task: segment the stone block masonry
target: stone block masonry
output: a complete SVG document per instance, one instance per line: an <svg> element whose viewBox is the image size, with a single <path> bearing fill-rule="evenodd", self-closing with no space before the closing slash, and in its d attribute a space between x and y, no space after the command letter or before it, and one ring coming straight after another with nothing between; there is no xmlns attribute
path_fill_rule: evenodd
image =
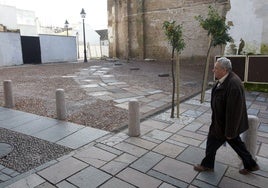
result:
<svg viewBox="0 0 268 188"><path fill-rule="evenodd" d="M182 0L169 0L165 1L149 0L124 0L112 1L108 1L108 21L110 48L110 56L128 59L144 59L148 58L152 59L165 60L170 59L171 55L171 47L164 34L162 27L163 22L167 20L168 21L175 20L177 24L182 24L183 28L183 34L185 37L186 47L181 55L182 59L187 59L193 61L199 61L206 56L208 45L207 33L199 25L198 21L196 21L194 17L200 15L206 16L208 11L208 6L212 5L216 7L222 15L226 15L230 5L228 0L192 0L188 1ZM222 49L217 48L213 51L212 56L220 54Z"/></svg>

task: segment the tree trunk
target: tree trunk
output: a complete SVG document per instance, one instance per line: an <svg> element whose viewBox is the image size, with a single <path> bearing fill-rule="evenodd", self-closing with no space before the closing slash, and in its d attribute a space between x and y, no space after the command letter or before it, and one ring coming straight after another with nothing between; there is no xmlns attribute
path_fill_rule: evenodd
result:
<svg viewBox="0 0 268 188"><path fill-rule="evenodd" d="M176 69L177 85L176 83L177 89L176 91L177 95L177 118L179 118L179 112L180 98L180 94L179 96L180 90L180 86L179 88L180 84L179 86L180 78L180 64L179 53L177 53Z"/></svg>
<svg viewBox="0 0 268 188"><path fill-rule="evenodd" d="M171 118L174 118L174 113L175 99L174 101L175 95L175 82L174 67L174 54L175 48L173 48L172 51L172 60L171 58L172 67L171 65L172 71L171 69L172 73L172 85L173 83L172 92L172 105L171 114Z"/></svg>
<svg viewBox="0 0 268 188"><path fill-rule="evenodd" d="M209 35L209 47L207 52L207 56L205 68L203 80L201 95L201 101L199 102L203 103L204 101L205 93L207 86L208 75L209 67L210 54L211 50L212 42L212 37L213 36Z"/></svg>

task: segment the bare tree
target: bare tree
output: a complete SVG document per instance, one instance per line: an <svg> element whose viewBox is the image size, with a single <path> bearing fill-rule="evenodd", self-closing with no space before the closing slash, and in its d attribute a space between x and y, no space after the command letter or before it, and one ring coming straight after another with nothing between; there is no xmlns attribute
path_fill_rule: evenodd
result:
<svg viewBox="0 0 268 188"><path fill-rule="evenodd" d="M174 118L175 94L176 83L175 80L174 65L176 61L174 61L175 49L177 52L177 69L175 70L179 70L179 55L184 48L185 48L185 44L184 40L182 36L182 26L180 25L175 25L175 21L170 22L168 21L164 21L163 26L164 31L167 38L172 47L172 55L171 59L172 69L172 80L173 84L172 97L172 101L171 118ZM179 71L176 73L177 77L177 117L179 117Z"/></svg>

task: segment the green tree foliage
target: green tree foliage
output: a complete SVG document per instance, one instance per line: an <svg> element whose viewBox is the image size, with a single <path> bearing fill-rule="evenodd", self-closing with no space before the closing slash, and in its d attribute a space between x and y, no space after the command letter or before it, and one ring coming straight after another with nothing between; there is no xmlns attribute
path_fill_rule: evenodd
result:
<svg viewBox="0 0 268 188"><path fill-rule="evenodd" d="M202 87L201 99L201 103L205 102L204 101L204 97L207 84L208 72L211 47L215 47L219 45L225 45L233 40L227 31L231 28L229 26L225 24L225 17L220 16L216 9L211 6L209 6L209 8L207 18L204 18L200 15L195 17L196 20L199 21L201 27L205 30L206 30L209 37L209 43L208 47L207 58L204 76Z"/></svg>
<svg viewBox="0 0 268 188"><path fill-rule="evenodd" d="M207 34L212 36L212 41L211 45L214 47L216 47L218 45L224 45L228 42L232 41L232 39L228 32L228 31L230 28L230 26L226 25L225 22L226 18L219 15L219 14L216 9L211 6L209 6L209 9L207 18L205 19L200 15L195 17L197 21L199 21L201 27L209 33Z"/></svg>
<svg viewBox="0 0 268 188"><path fill-rule="evenodd" d="M173 89L172 96L172 101L171 118L174 118L174 112L175 100L174 102L175 94L175 88L176 84L175 82L174 63L175 63L174 58L175 52L176 50L178 54L180 54L183 49L185 48L185 43L182 34L182 25L176 25L176 22L174 21L168 22L170 21L165 21L164 20L163 25L164 32L167 38L172 47L172 58L171 56L172 72ZM177 106L179 106L179 78L178 80L179 74L179 70L176 75L177 75L177 99ZM179 66L179 60L176 61L178 62L177 66ZM177 58L179 59L179 55L178 56Z"/></svg>

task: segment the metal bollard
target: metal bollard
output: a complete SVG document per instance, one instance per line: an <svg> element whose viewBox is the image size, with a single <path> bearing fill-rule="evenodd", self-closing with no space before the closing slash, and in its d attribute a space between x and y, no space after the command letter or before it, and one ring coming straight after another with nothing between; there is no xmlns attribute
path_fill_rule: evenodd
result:
<svg viewBox="0 0 268 188"><path fill-rule="evenodd" d="M61 120L65 120L66 118L66 109L65 100L64 93L64 89L57 89L56 92L56 107L57 115L57 119Z"/></svg>
<svg viewBox="0 0 268 188"><path fill-rule="evenodd" d="M256 159L257 141L257 131L259 124L259 118L256 116L252 115L248 115L249 129L245 132L242 135L242 140L245 144L248 150L251 154L254 160L255 159Z"/></svg>
<svg viewBox="0 0 268 188"><path fill-rule="evenodd" d="M133 99L129 101L129 120L128 131L128 135L132 137L136 137L140 135L140 119L139 104L137 100L138 99Z"/></svg>
<svg viewBox="0 0 268 188"><path fill-rule="evenodd" d="M6 80L3 82L4 90L4 102L5 102L4 106L8 108L13 108L14 106L14 102L12 88L12 81L10 80Z"/></svg>

